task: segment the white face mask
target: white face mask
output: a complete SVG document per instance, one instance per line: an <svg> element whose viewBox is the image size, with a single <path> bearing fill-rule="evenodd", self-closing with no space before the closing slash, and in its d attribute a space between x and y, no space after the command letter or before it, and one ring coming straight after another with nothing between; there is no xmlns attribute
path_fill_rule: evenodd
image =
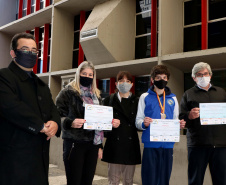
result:
<svg viewBox="0 0 226 185"><path fill-rule="evenodd" d="M202 87L207 87L205 86L209 85L210 81L210 77L199 77L195 78L197 79L197 85L201 86Z"/></svg>
<svg viewBox="0 0 226 185"><path fill-rule="evenodd" d="M130 90L132 86L132 84L125 82L120 84L118 83L117 82L117 87L120 92L124 94L130 91Z"/></svg>

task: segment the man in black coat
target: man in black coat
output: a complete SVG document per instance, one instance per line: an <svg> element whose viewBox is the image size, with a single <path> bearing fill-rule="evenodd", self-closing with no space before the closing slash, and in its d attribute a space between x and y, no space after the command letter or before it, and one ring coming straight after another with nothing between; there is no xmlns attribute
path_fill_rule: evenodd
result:
<svg viewBox="0 0 226 185"><path fill-rule="evenodd" d="M192 72L192 76L196 84L195 86L185 92L182 98L181 102L180 113L179 118L186 120L187 134L188 158L188 185L202 185L207 165L209 165L213 183L213 185L226 185L226 124L218 125L201 125L200 120L200 112L199 103L226 103L226 94L225 90L219 87L212 85L210 82L212 76L212 72L210 67L208 63L199 62L193 67Z"/></svg>
<svg viewBox="0 0 226 185"><path fill-rule="evenodd" d="M32 70L36 62L38 52L36 43L34 38L31 34L21 33L14 36L11 43L11 49L10 54L13 59L8 68L0 69L0 126L1 130L0 139L0 185L48 185L49 148L50 138L55 135L59 137L60 135L60 117L52 99L50 91L47 85L32 72Z"/></svg>

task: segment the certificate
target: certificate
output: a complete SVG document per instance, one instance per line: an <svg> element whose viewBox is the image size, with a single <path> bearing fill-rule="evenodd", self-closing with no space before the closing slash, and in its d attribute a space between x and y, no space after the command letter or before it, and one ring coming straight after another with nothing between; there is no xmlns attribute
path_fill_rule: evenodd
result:
<svg viewBox="0 0 226 185"><path fill-rule="evenodd" d="M151 122L150 127L150 141L157 142L179 142L180 138L180 120L166 119L153 119L153 122Z"/></svg>
<svg viewBox="0 0 226 185"><path fill-rule="evenodd" d="M201 125L215 125L226 124L226 103L201 103L199 104L200 110L200 119Z"/></svg>
<svg viewBox="0 0 226 185"><path fill-rule="evenodd" d="M112 107L106 106L97 105L89 104L85 104L85 118L83 118L87 121L84 124L84 129L97 130L112 130L113 109Z"/></svg>

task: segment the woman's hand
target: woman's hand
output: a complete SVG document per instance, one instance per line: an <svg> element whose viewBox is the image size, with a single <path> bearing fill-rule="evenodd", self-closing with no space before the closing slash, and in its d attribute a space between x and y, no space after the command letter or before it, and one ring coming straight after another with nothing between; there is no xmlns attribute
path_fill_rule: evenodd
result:
<svg viewBox="0 0 226 185"><path fill-rule="evenodd" d="M185 122L183 118L181 121L180 119L180 129L184 129L186 122L186 120Z"/></svg>
<svg viewBox="0 0 226 185"><path fill-rule="evenodd" d="M145 127L149 127L150 123L152 122L152 118L148 117L145 117L144 119L144 123Z"/></svg>
<svg viewBox="0 0 226 185"><path fill-rule="evenodd" d="M120 120L118 119L113 119L112 122L113 128L118 128L120 124Z"/></svg>
<svg viewBox="0 0 226 185"><path fill-rule="evenodd" d="M102 159L103 155L103 151L102 148L99 148L98 154L98 158L101 159Z"/></svg>
<svg viewBox="0 0 226 185"><path fill-rule="evenodd" d="M74 128L81 128L86 121L87 120L81 119L75 119L72 123L71 127Z"/></svg>

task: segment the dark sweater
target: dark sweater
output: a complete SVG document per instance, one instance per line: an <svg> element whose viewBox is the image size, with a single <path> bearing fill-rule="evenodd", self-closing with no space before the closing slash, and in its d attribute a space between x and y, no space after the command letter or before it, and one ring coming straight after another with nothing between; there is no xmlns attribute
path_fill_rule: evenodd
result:
<svg viewBox="0 0 226 185"><path fill-rule="evenodd" d="M192 119L194 120L189 120L188 117L190 110L196 107L199 107L199 103L213 103L222 102L220 103L226 102L226 94L225 90L219 87L213 86L207 91L203 90L196 86L194 86L194 87L186 91L183 96L181 101L180 108L180 113L179 117L180 119L184 119L186 122L186 126L188 130L187 133L187 143L188 147L194 147L198 146L209 147L226 147L226 125L201 125L200 120L200 118Z"/></svg>

